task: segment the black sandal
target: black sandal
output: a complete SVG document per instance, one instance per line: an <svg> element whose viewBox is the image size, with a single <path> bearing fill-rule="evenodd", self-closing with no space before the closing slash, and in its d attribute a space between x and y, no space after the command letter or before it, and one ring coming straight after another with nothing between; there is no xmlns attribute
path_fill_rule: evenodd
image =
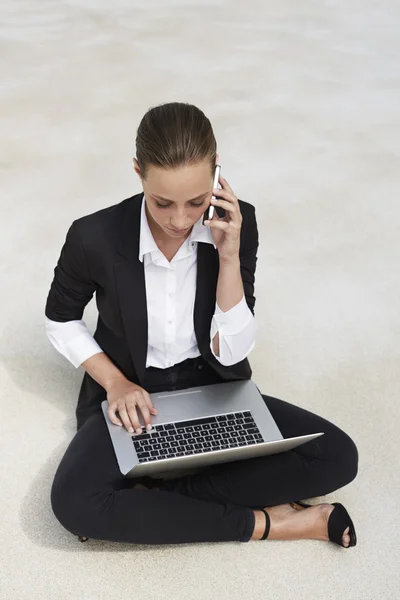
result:
<svg viewBox="0 0 400 600"><path fill-rule="evenodd" d="M328 522L328 535L330 541L346 549L353 546L356 546L357 542L357 538L353 522L344 506L340 503L332 503L335 508L330 514ZM344 546L342 541L343 531L349 526L350 543L349 546ZM314 506L315 505L308 504L301 501L296 501L290 504L294 509L296 504L306 508Z"/></svg>

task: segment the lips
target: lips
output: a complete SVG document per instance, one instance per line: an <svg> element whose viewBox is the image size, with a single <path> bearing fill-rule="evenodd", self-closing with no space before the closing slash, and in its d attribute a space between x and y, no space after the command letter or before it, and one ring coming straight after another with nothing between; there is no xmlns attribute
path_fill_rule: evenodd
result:
<svg viewBox="0 0 400 600"><path fill-rule="evenodd" d="M169 228L171 231L178 234L179 233L184 233L188 231L189 229L189 228L182 230L175 230L171 228Z"/></svg>

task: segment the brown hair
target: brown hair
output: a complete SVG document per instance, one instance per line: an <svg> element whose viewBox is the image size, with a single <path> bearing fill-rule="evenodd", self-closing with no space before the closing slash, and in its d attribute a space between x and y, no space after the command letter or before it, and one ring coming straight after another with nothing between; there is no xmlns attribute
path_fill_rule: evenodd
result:
<svg viewBox="0 0 400 600"><path fill-rule="evenodd" d="M160 105L149 109L142 119L137 131L136 142L136 157L143 178L146 179L149 166L152 165L163 168L176 168L193 164L206 159L210 162L211 175L214 173L217 147L213 130L210 121L200 109L188 103L174 102Z"/></svg>

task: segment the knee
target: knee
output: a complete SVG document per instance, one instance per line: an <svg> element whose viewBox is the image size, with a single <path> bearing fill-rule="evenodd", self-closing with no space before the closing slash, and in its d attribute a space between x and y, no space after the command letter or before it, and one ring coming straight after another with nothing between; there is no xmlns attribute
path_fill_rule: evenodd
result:
<svg viewBox="0 0 400 600"><path fill-rule="evenodd" d="M90 512L88 505L88 500L83 491L76 487L74 487L71 479L59 473L57 473L53 482L51 490L50 499L52 511L59 522L67 531L76 535L85 535L85 528L87 521L87 517Z"/></svg>
<svg viewBox="0 0 400 600"><path fill-rule="evenodd" d="M358 471L358 465L359 459L358 450L356 445L349 435L337 427L335 438L335 455L337 459L338 469L340 473L340 488L348 484L356 478Z"/></svg>

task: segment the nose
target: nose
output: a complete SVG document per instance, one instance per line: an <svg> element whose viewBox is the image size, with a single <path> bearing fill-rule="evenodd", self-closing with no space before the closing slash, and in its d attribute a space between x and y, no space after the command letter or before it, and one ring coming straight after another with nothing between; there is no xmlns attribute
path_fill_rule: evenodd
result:
<svg viewBox="0 0 400 600"><path fill-rule="evenodd" d="M187 229L191 225L187 223L187 219L185 215L183 214L175 218L173 223L170 225L174 228L178 230L182 230Z"/></svg>

